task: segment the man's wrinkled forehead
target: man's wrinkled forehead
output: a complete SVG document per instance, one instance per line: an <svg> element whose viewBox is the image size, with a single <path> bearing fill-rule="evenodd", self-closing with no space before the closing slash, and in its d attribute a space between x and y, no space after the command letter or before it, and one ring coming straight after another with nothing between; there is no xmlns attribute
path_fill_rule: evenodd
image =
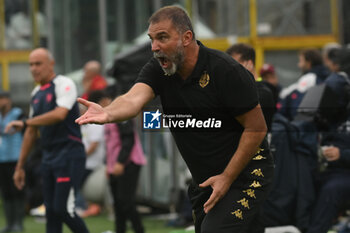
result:
<svg viewBox="0 0 350 233"><path fill-rule="evenodd" d="M158 36L162 34L170 34L168 33L172 30L176 30L174 26L174 25L171 20L167 19L162 21L156 22L151 23L148 28L148 35L151 37L158 35Z"/></svg>

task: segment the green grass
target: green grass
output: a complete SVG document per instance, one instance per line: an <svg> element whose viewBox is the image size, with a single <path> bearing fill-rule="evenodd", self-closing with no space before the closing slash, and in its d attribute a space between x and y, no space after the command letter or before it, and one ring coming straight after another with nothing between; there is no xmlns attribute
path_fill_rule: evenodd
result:
<svg viewBox="0 0 350 233"><path fill-rule="evenodd" d="M183 232L181 228L168 227L166 224L167 220L159 219L154 217L150 215L141 216L147 233L178 233ZM88 227L91 233L100 233L111 229L114 233L114 222L108 219L107 214L100 214L102 215L91 217L85 218L84 220ZM24 221L25 233L45 233L45 224L42 220L40 221L36 218L30 216L26 216ZM2 207L0 202L0 228L3 228L5 224ZM68 227L64 224L64 233L69 233L71 232ZM126 233L134 233L130 228Z"/></svg>

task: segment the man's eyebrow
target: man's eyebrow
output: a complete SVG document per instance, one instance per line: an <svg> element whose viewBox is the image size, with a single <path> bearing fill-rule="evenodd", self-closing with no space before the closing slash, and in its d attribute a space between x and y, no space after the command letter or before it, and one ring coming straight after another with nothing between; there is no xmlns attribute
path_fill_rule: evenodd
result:
<svg viewBox="0 0 350 233"><path fill-rule="evenodd" d="M164 32L160 32L155 35L157 36L167 35L167 33L163 31Z"/></svg>
<svg viewBox="0 0 350 233"><path fill-rule="evenodd" d="M42 62L38 61L36 62L29 62L30 65L35 64L40 64Z"/></svg>
<svg viewBox="0 0 350 233"><path fill-rule="evenodd" d="M169 34L164 31L162 31L157 33L156 32L155 37L158 37L163 35L167 35ZM149 34L147 35L151 38L153 37Z"/></svg>

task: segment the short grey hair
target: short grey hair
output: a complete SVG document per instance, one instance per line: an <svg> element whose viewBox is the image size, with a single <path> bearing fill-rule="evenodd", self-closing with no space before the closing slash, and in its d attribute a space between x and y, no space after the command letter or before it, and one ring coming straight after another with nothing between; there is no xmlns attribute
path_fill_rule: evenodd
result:
<svg viewBox="0 0 350 233"><path fill-rule="evenodd" d="M195 40L195 34L193 28L192 23L188 15L184 9L178 6L168 6L161 8L154 13L153 14L148 20L149 24L156 23L157 23L163 20L171 20L171 21L178 32L183 33L189 30L192 32L193 36L193 40Z"/></svg>

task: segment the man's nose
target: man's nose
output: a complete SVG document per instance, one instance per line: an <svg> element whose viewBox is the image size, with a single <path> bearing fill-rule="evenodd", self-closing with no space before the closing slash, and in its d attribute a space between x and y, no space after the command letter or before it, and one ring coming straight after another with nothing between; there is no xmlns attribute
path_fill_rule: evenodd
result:
<svg viewBox="0 0 350 233"><path fill-rule="evenodd" d="M157 41L152 41L151 45L152 49L152 52L156 52L160 50L160 49L159 45Z"/></svg>

